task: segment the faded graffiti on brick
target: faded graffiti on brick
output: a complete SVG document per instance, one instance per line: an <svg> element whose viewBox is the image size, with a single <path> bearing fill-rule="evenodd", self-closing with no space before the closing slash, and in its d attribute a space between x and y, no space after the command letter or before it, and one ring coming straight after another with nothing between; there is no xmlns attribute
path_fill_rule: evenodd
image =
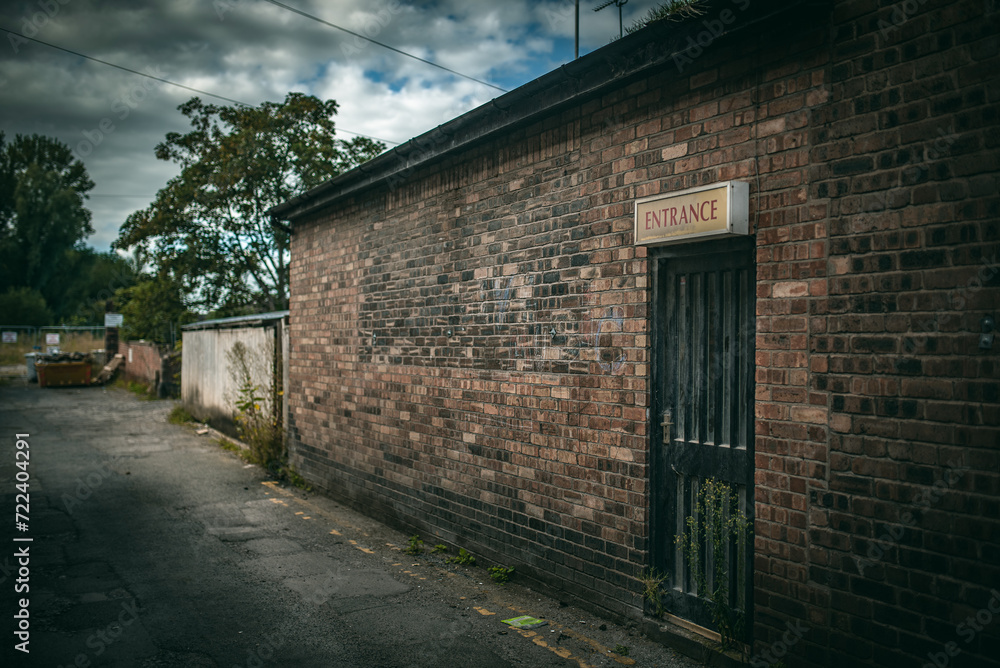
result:
<svg viewBox="0 0 1000 668"><path fill-rule="evenodd" d="M579 296L582 305L573 309L559 309L558 313L540 305L547 299L536 290L542 286L536 275L532 274L515 281L515 277L497 278L483 281L477 294L480 313L485 316L485 325L493 327L495 345L487 345L482 350L483 358L494 361L494 366L508 370L550 372L569 371L569 363L579 364L578 372L588 371L581 363L594 363L602 374L616 374L621 373L627 362L627 353L615 338L624 332L625 310L621 305L604 306L591 305L592 298L587 284L578 284L566 290L570 297Z"/></svg>

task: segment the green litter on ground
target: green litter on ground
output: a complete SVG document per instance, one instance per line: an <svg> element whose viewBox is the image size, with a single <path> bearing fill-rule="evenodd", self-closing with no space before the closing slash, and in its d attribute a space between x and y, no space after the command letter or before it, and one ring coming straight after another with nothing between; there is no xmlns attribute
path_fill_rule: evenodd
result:
<svg viewBox="0 0 1000 668"><path fill-rule="evenodd" d="M536 618L526 615L508 619L502 621L502 622L509 625L514 628L523 629L531 629L543 626L548 624L548 621Z"/></svg>

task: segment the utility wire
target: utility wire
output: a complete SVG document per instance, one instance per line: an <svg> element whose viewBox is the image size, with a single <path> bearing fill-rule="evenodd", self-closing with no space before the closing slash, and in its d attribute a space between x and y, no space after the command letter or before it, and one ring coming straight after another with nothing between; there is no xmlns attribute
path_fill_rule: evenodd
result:
<svg viewBox="0 0 1000 668"><path fill-rule="evenodd" d="M505 93L510 91L503 88L457 71L407 52L335 24L313 15L275 0L264 0L269 3L328 26L362 39L407 57L448 72L455 75L495 89Z"/></svg>
<svg viewBox="0 0 1000 668"><path fill-rule="evenodd" d="M123 66L77 52L57 45L24 35L0 26L0 30L24 39L31 41L89 60L137 75L158 81L173 86L247 107L255 106L235 99L194 88ZM337 128L338 131L390 144L398 145L399 143L348 130L341 128Z"/></svg>

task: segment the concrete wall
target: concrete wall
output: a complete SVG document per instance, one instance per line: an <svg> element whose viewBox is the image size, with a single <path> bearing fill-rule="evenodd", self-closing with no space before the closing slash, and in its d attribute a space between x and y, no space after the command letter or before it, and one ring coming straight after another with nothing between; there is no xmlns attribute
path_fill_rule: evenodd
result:
<svg viewBox="0 0 1000 668"><path fill-rule="evenodd" d="M273 381L273 368L276 339L274 326L193 330L183 332L183 353L181 391L183 405L194 417L230 431L233 426L234 403L239 387L232 371L232 363L228 356L237 342L241 342L250 353L247 357L249 363L248 367L255 384L268 390L260 394L269 396Z"/></svg>

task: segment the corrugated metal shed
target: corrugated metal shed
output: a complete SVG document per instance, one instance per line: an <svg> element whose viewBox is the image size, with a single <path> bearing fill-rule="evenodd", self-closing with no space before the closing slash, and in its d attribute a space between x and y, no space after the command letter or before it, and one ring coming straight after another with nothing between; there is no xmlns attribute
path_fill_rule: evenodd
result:
<svg viewBox="0 0 1000 668"><path fill-rule="evenodd" d="M218 329L236 327L246 327L262 325L288 317L290 311L284 310L250 315L208 320L192 323L182 326L182 330Z"/></svg>

